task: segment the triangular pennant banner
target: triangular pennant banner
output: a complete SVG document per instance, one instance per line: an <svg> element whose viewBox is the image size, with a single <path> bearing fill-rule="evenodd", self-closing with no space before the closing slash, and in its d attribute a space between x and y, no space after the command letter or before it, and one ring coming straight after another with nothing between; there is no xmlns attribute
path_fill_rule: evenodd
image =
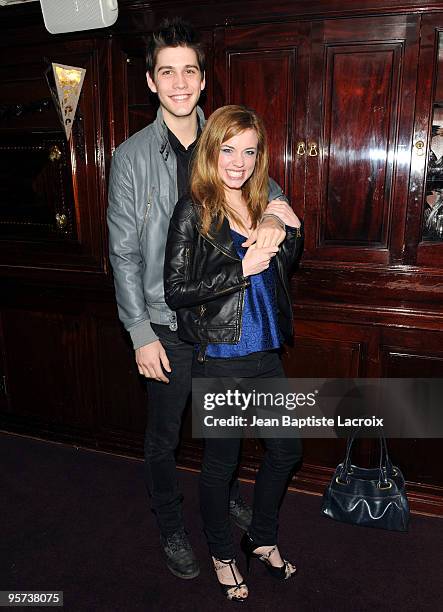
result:
<svg viewBox="0 0 443 612"><path fill-rule="evenodd" d="M83 83L86 70L82 68L52 63L53 80L51 75L47 74L48 83L59 113L68 140L69 140L76 111Z"/></svg>

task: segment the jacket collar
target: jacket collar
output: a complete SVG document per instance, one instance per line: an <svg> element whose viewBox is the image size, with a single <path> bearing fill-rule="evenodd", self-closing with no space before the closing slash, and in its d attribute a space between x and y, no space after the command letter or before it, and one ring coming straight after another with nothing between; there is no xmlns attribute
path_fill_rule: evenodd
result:
<svg viewBox="0 0 443 612"><path fill-rule="evenodd" d="M224 217L221 227L217 230L217 222L213 220L209 231L211 238L205 237L213 246L224 253L228 256L237 260L241 260L233 243L232 237L228 220Z"/></svg>
<svg viewBox="0 0 443 612"><path fill-rule="evenodd" d="M162 156L166 162L172 149L169 142L168 136L168 132L167 127L164 121L161 106L159 106L156 118L153 123L159 146L159 152ZM201 130L205 123L205 119L203 111L198 105L197 108L197 120Z"/></svg>

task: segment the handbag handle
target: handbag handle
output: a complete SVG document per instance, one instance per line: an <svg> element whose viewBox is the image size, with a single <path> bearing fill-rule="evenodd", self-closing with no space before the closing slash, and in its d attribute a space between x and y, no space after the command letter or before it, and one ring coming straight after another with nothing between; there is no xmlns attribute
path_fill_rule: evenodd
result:
<svg viewBox="0 0 443 612"><path fill-rule="evenodd" d="M391 485L388 479L388 471L395 476L395 470L390 459L388 452L386 439L380 432L379 436L380 448L379 471L379 479L378 484L379 488L390 488ZM343 484L348 483L348 478L351 468L351 452L357 434L360 428L356 428L347 441L346 454L338 477L340 482Z"/></svg>

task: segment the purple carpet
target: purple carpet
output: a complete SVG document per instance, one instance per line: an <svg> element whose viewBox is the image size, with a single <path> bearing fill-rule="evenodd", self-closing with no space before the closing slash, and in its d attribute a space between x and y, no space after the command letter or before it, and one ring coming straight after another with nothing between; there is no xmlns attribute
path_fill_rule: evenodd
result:
<svg viewBox="0 0 443 612"><path fill-rule="evenodd" d="M197 474L181 470L178 477L185 496L186 527L202 567L200 577L186 582L171 575L164 564L158 536L144 487L142 462L10 435L0 434L0 590L63 590L65 611L204 611L233 610L240 606L224 599L212 573L198 510ZM283 553L298 565L299 575L286 583L275 582L256 561L248 581L251 596L241 609L258 611L337 612L390 611L435 612L443 607L443 523L441 519L412 516L408 534L349 526L331 521L320 515L320 497L288 492L280 514L280 547ZM251 500L252 486L244 482L242 489L244 498ZM239 551L240 568L245 569L244 561ZM242 532L235 530L237 543Z"/></svg>

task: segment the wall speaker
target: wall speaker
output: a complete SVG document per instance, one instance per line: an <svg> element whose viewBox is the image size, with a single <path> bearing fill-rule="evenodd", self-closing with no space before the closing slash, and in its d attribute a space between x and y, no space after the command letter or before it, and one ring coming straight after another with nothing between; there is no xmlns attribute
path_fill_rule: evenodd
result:
<svg viewBox="0 0 443 612"><path fill-rule="evenodd" d="M40 0L45 26L48 31L53 34L79 31L107 27L112 25L116 20L118 16L118 4L117 0Z"/></svg>

